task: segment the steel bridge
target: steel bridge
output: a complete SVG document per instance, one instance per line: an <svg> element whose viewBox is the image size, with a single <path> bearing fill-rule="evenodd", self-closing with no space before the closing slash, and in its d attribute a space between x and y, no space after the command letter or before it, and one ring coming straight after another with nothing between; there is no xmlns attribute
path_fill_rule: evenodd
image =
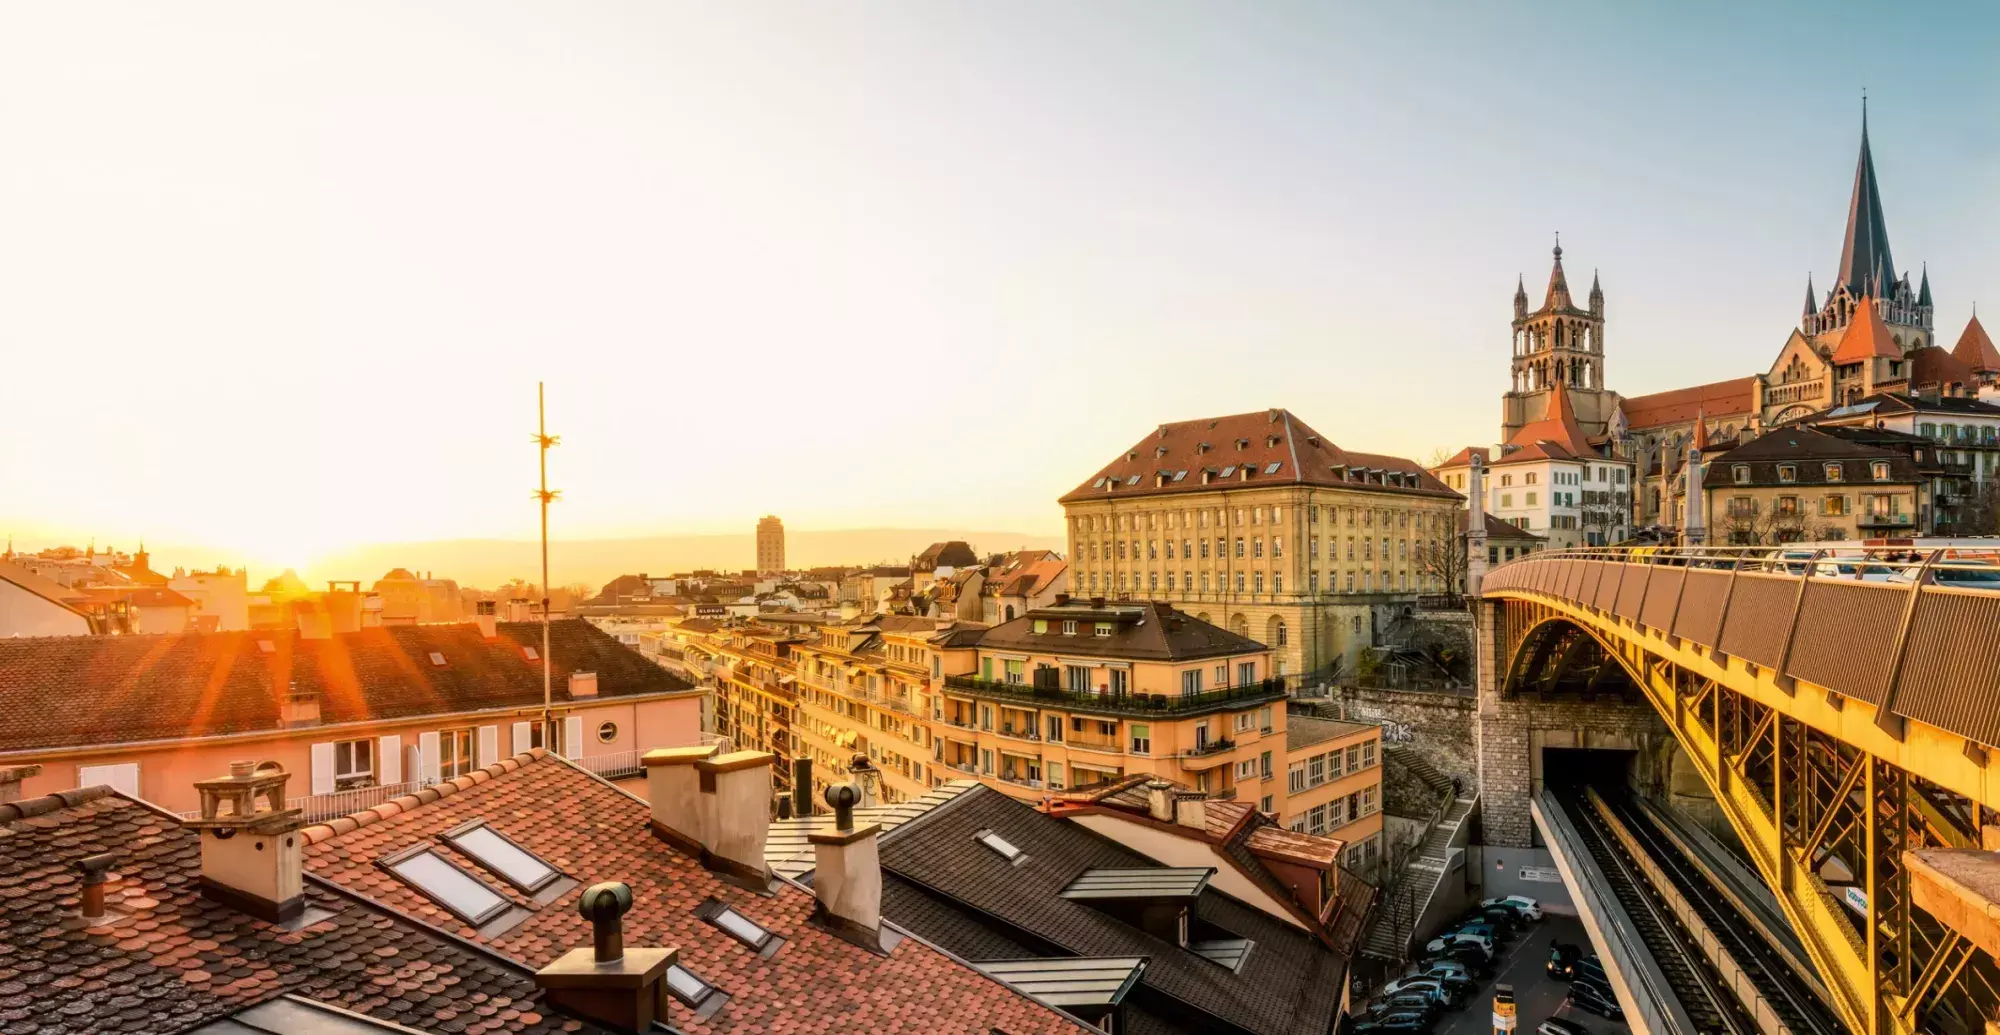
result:
<svg viewBox="0 0 2000 1035"><path fill-rule="evenodd" d="M1859 1035L1999 1030L2000 854L1979 850L1999 846L2000 746L2000 592L1962 587L1948 575L1966 563L1941 551L1649 548L1552 551L1505 564L1485 574L1478 604L1483 684L1503 699L1632 683L1689 756L1802 940L1844 1023Z"/></svg>

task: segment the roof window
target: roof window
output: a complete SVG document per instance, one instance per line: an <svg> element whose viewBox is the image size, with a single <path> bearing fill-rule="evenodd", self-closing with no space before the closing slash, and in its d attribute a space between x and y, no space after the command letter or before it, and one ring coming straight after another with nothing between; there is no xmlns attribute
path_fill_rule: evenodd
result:
<svg viewBox="0 0 2000 1035"><path fill-rule="evenodd" d="M1092 483L1092 488L1102 488L1107 480L1105 476L1101 476Z"/></svg>
<svg viewBox="0 0 2000 1035"><path fill-rule="evenodd" d="M774 952L780 939L773 933L730 906L716 899L708 899L696 911L697 916L745 944L761 956L767 957Z"/></svg>
<svg viewBox="0 0 2000 1035"><path fill-rule="evenodd" d="M435 666L442 667L446 665L446 660L442 653L433 651L428 654L430 662Z"/></svg>
<svg viewBox="0 0 2000 1035"><path fill-rule="evenodd" d="M476 820L446 833L443 838L461 852L524 892L533 893L558 880L563 874L488 825L485 820Z"/></svg>
<svg viewBox="0 0 2000 1035"><path fill-rule="evenodd" d="M1018 865L1026 860L1026 855L1022 850L989 828L978 831L974 836L976 840L1010 862Z"/></svg>
<svg viewBox="0 0 2000 1035"><path fill-rule="evenodd" d="M702 1017L712 1016L727 997L721 995L718 988L676 963L669 966L666 975L667 988L674 998L694 1010ZM704 1010L704 1005L713 1009Z"/></svg>
<svg viewBox="0 0 2000 1035"><path fill-rule="evenodd" d="M468 923L478 927L509 909L509 901L497 890L438 854L431 844L423 843L380 860L379 865Z"/></svg>
<svg viewBox="0 0 2000 1035"><path fill-rule="evenodd" d="M1282 461L1277 461L1269 463L1264 472L1267 475L1276 474L1282 466Z"/></svg>
<svg viewBox="0 0 2000 1035"><path fill-rule="evenodd" d="M275 645L271 640L265 639L259 639L257 643L259 651L267 654L275 652Z"/></svg>
<svg viewBox="0 0 2000 1035"><path fill-rule="evenodd" d="M1139 474L1131 474L1125 483L1129 486L1138 484L1139 478Z"/></svg>
<svg viewBox="0 0 2000 1035"><path fill-rule="evenodd" d="M1226 478L1231 477L1237 469L1237 465L1227 465L1220 470L1219 477Z"/></svg>

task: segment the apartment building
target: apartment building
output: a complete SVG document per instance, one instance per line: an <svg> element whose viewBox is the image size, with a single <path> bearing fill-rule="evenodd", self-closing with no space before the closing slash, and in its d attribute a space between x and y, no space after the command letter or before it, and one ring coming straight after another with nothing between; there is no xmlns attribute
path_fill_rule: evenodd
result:
<svg viewBox="0 0 2000 1035"><path fill-rule="evenodd" d="M475 623L370 628L336 633L322 621L292 632L255 631L0 640L0 767L39 765L22 787L27 795L101 783L179 813L196 808L194 782L240 761L300 774L296 806L315 814L346 812L461 775L516 753L546 746L611 777L636 779L643 750L700 743L702 692L580 620L553 621L550 628L550 721L544 726L542 632L540 623L499 623L485 616Z"/></svg>
<svg viewBox="0 0 2000 1035"><path fill-rule="evenodd" d="M1343 843L1343 864L1372 880L1378 874L1384 848L1380 726L1295 714L1287 718L1284 826L1296 832L1333 838Z"/></svg>
<svg viewBox="0 0 2000 1035"><path fill-rule="evenodd" d="M969 641L979 635L980 628L956 621L892 615L875 615L859 620L819 626L817 642L798 646L800 756L812 759L816 802L824 785L844 780L853 758L865 755L881 773L880 798L891 803L912 800L945 781L948 774L939 771L940 748L935 729L940 681L947 676L971 670L975 662Z"/></svg>
<svg viewBox="0 0 2000 1035"><path fill-rule="evenodd" d="M1419 594L1447 590L1421 562L1429 543L1453 537L1459 496L1411 460L1344 450L1283 408L1161 425L1061 499L1068 525L1069 590L1074 596L1167 601L1189 614L1270 646L1274 675L1320 676L1357 665L1360 648L1374 644L1375 630Z"/></svg>
<svg viewBox="0 0 2000 1035"><path fill-rule="evenodd" d="M1841 540L1891 535L1923 534L1929 525L1931 479L1912 455L1850 440L1850 434L1881 436L1895 433L1839 428L1823 431L1789 424L1705 461L1703 487L1709 540L1726 545L1767 545L1797 541ZM1685 509L1685 498L1676 501L1676 511Z"/></svg>

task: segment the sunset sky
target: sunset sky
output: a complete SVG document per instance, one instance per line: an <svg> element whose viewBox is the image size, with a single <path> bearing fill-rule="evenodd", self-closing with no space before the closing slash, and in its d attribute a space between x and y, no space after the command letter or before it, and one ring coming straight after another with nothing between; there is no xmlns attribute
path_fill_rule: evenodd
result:
<svg viewBox="0 0 2000 1035"><path fill-rule="evenodd" d="M534 383L549 382L557 531L568 538L744 532L765 512L800 530L914 525L1057 532L1057 497L1160 422L1286 405L1342 446L1418 457L1495 437L1516 274L1539 302L1557 229L1578 291L1600 267L1608 300L1608 383L1628 396L1763 370L1796 321L1808 272L1829 285L1853 170L1864 86L1895 259L1913 272L1928 260L1947 345L1981 297L2000 310L2000 84L1996 9L1810 5L1577 5L1095 2L479 3L19 3L0 8L0 523L22 546L149 541L268 568L389 541L535 535Z"/></svg>

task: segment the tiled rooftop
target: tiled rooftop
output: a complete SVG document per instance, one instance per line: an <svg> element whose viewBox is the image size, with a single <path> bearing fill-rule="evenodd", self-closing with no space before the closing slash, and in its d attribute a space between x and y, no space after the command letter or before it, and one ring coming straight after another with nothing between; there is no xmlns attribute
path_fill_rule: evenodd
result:
<svg viewBox="0 0 2000 1035"><path fill-rule="evenodd" d="M904 940L885 957L872 954L809 923L816 902L810 892L785 882L768 898L725 882L650 834L648 805L589 774L539 750L489 768L486 778L454 781L452 791L423 802L429 792L308 831L307 870L458 937L470 939L533 969L592 939L590 925L577 911L575 888L541 904L515 891L496 873L445 845L441 835L469 821L483 819L494 829L583 885L609 879L631 885L635 904L623 921L627 947L679 947L681 966L732 997L715 1016L702 1021L679 1011L674 1023L687 1032L986 1032L997 1027L1013 1034L1083 1031L1071 1018L1023 996L915 938ZM531 915L517 926L489 938L376 864L385 855L425 842ZM768 960L694 914L709 899L726 904L785 941Z"/></svg>

